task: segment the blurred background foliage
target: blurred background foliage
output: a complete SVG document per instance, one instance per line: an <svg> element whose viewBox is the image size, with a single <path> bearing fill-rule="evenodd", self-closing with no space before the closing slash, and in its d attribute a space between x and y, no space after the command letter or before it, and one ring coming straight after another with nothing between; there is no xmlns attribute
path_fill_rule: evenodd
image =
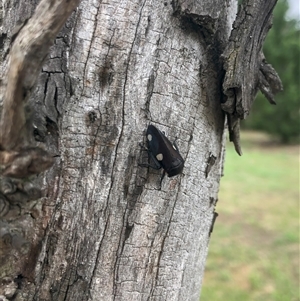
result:
<svg viewBox="0 0 300 301"><path fill-rule="evenodd" d="M299 20L291 19L287 19L288 2L284 0L279 0L274 11L273 25L269 32L264 44L264 53L267 61L272 64L282 80L284 91L276 95L277 106L272 106L260 92L255 101L250 115L246 120L242 122L242 127L246 129L252 129L264 131L279 139L283 143L299 143L300 104L300 81L299 77L300 69L300 31Z"/></svg>
<svg viewBox="0 0 300 301"><path fill-rule="evenodd" d="M210 239L209 249L200 301L300 301L299 285L300 281L299 234L299 164L299 101L300 90L299 73L300 46L299 21L287 19L288 1L278 0L274 13L273 26L269 33L264 46L264 51L267 61L272 64L281 77L285 90L276 96L277 106L270 105L263 95L259 94L248 119L242 122L241 143L244 155L240 158L235 152L231 143L227 144L224 171L224 176L221 180L220 189L216 210L219 214Z"/></svg>

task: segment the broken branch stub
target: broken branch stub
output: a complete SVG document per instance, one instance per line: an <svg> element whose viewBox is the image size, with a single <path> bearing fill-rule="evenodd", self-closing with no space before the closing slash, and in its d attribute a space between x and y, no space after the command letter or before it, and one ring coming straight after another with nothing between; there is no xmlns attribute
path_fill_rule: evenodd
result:
<svg viewBox="0 0 300 301"><path fill-rule="evenodd" d="M241 150L239 138L239 120L244 119L248 116L258 90L259 88L267 98L271 104L275 104L274 95L282 89L281 81L278 75L271 65L267 64L262 53L262 46L268 31L271 27L272 13L277 0L263 1L265 0L246 0L242 4L235 20L228 44L222 56L224 64L225 75L223 83L223 92L225 96L225 100L222 104L222 109L227 113L230 138L233 142L238 153L241 154Z"/></svg>
<svg viewBox="0 0 300 301"><path fill-rule="evenodd" d="M4 156L3 151L8 152L12 152L11 158L16 157L20 163L20 157L26 157L26 163L29 159L28 156L34 155L31 159L31 164L36 166L33 170L37 173L49 168L51 158L48 154L47 164L40 164L40 167L32 160L37 160L37 155L42 154L41 162L44 161L46 157L45 151L37 149L34 152L31 140L31 134L28 130L24 107L33 89L38 76L41 70L43 62L48 53L50 47L53 43L56 36L66 21L69 16L78 5L79 0L67 1L69 0L42 0L37 7L33 16L24 23L14 39L9 53L7 73L3 82L3 103L2 114L0 122L0 151L2 151L1 157ZM17 169L15 163L10 162L10 166L14 166L14 171L15 177L26 176L26 172L19 175L15 172ZM0 163L1 170L8 170L9 166L3 166L3 159ZM18 156L15 156L15 152L18 152Z"/></svg>

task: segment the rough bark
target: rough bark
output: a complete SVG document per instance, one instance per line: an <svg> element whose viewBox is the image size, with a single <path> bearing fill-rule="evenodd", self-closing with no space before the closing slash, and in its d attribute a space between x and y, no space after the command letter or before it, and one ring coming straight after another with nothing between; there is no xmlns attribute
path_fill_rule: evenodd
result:
<svg viewBox="0 0 300 301"><path fill-rule="evenodd" d="M235 1L196 1L153 2L148 0L116 1L83 0L56 38L54 44L38 78L37 86L28 101L32 114L28 120L34 124L34 140L55 157L55 165L45 173L25 181L1 177L0 268L0 293L8 299L26 300L199 300L200 288L212 225L217 215L214 211L224 158L224 113L221 107L223 100L222 87L224 72L221 56L225 49L235 15ZM185 161L184 173L173 178L165 178L160 188L160 172L140 167L138 163L147 161L147 155L138 145L144 140L144 131L149 122L164 130L171 141L177 136L180 151ZM6 3L2 10L6 14L2 24L2 60L5 67L7 53L18 20L30 22L36 1L14 1Z"/></svg>
<svg viewBox="0 0 300 301"><path fill-rule="evenodd" d="M57 34L71 13L78 4L79 1L71 1L61 0L51 1L43 0L37 7L35 13L31 18L23 20L21 24L15 29L11 38L11 49L7 49L8 63L1 89L3 100L3 105L0 123L0 169L3 176L22 178L39 173L49 168L53 163L53 159L45 150L33 146L26 119L26 111L25 106L38 77L43 62Z"/></svg>
<svg viewBox="0 0 300 301"><path fill-rule="evenodd" d="M262 46L268 31L271 27L272 21L272 12L277 0L268 1L262 0L245 0L241 6L233 26L229 40L223 55L224 59L224 68L226 72L223 85L223 89L225 96L222 104L222 108L227 114L230 139L234 144L238 154L242 154L240 143L240 119L244 119L248 116L258 90L261 90L271 104L275 104L275 94L282 90L282 84L278 75L271 65L267 63L262 52Z"/></svg>

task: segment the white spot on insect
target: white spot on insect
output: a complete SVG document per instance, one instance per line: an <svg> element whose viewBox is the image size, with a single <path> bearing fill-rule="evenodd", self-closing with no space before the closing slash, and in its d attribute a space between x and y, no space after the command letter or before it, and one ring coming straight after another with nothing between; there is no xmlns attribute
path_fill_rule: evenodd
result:
<svg viewBox="0 0 300 301"><path fill-rule="evenodd" d="M156 159L159 161L162 161L163 159L163 154L160 153L156 155Z"/></svg>
<svg viewBox="0 0 300 301"><path fill-rule="evenodd" d="M151 141L152 140L152 136L153 135L149 134L147 136L148 141Z"/></svg>

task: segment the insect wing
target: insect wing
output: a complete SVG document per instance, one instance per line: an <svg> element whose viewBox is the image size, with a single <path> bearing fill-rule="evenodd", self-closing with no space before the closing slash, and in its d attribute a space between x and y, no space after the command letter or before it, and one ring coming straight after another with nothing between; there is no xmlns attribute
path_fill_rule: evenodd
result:
<svg viewBox="0 0 300 301"><path fill-rule="evenodd" d="M167 173L169 177L171 177L181 173L184 165L184 161L179 152L175 148L165 135L154 126L150 124L147 129L147 138L149 150L155 158L161 165Z"/></svg>

